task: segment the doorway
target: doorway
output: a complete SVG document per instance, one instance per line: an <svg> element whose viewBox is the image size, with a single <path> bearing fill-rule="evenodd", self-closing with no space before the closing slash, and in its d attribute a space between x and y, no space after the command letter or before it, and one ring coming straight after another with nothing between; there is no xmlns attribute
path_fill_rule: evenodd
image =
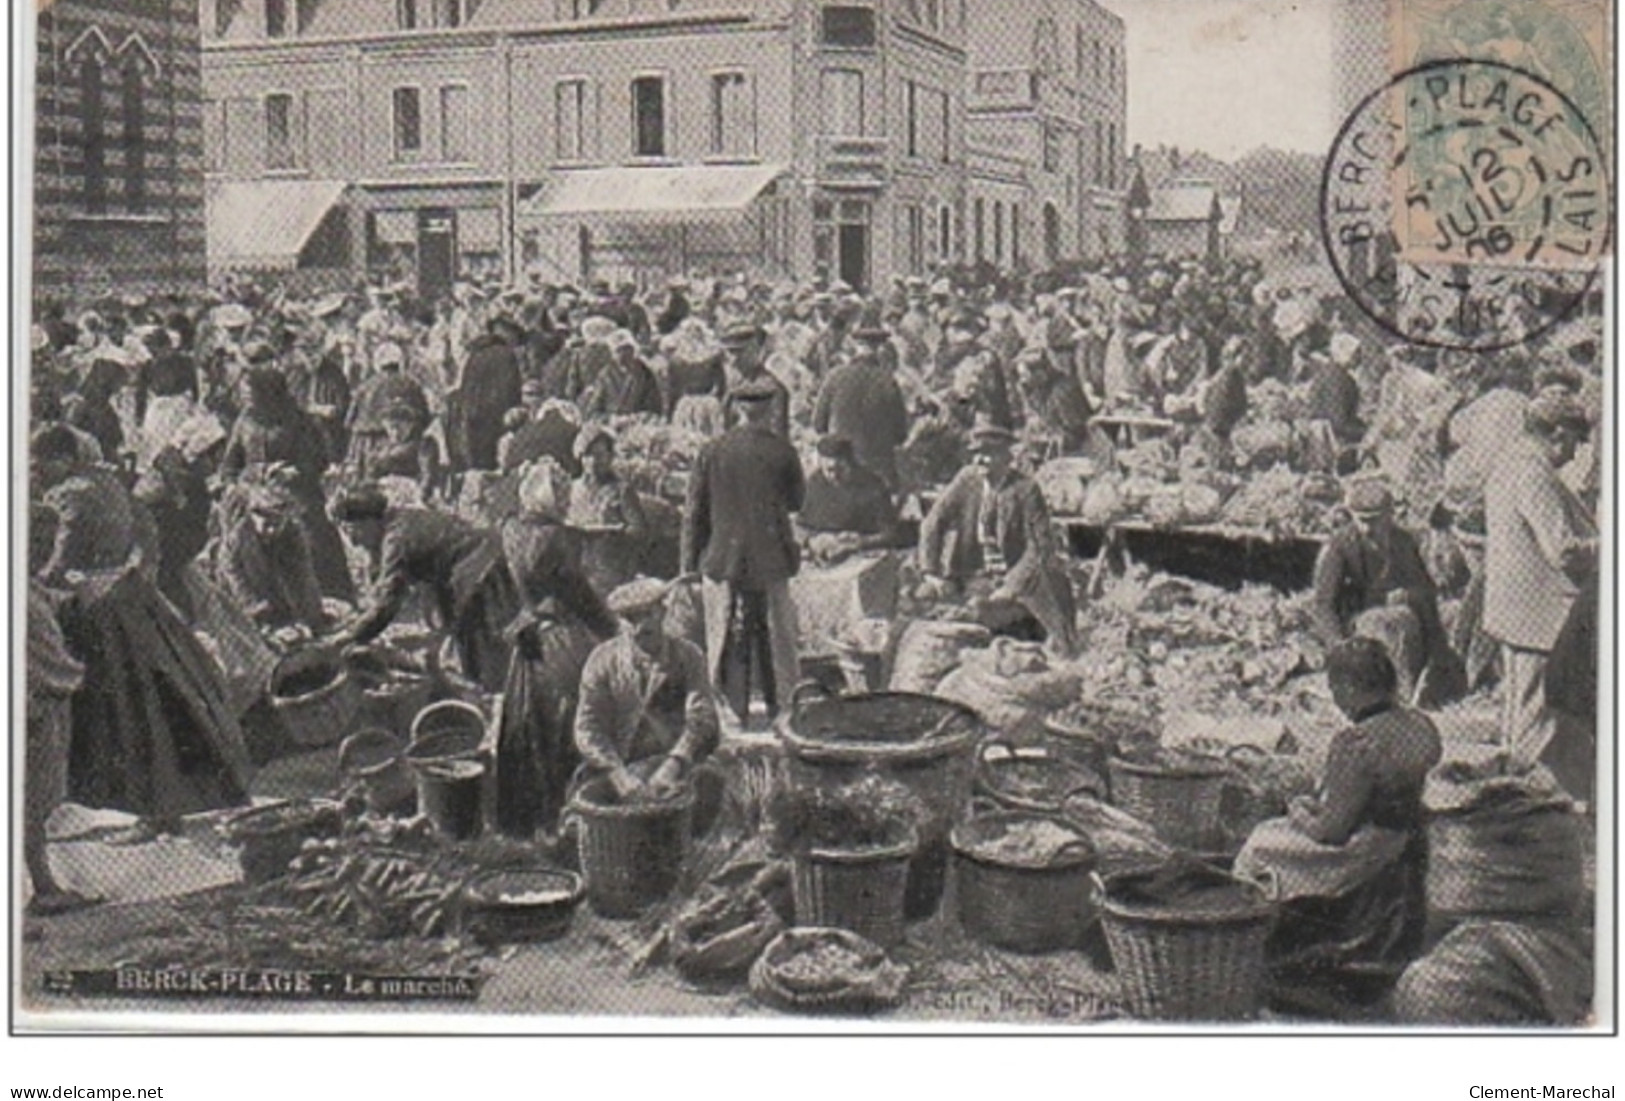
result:
<svg viewBox="0 0 1625 1101"><path fill-rule="evenodd" d="M869 226L861 224L841 224L838 233L838 262L839 278L857 290L866 290L869 282Z"/></svg>
<svg viewBox="0 0 1625 1101"><path fill-rule="evenodd" d="M425 301L435 301L451 294L457 273L456 213L449 209L423 209L418 212L418 296Z"/></svg>

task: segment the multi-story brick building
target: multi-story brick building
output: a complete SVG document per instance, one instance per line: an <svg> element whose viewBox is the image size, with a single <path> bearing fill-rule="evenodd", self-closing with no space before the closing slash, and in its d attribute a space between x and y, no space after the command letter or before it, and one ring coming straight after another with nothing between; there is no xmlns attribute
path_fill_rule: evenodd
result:
<svg viewBox="0 0 1625 1101"><path fill-rule="evenodd" d="M1092 0L1004 0L973 5L970 18L967 122L969 137L969 257L1007 266L1022 261L1038 268L1072 256L1094 258L1123 249L1126 224L1123 200L1128 184L1125 153L1127 77L1123 20Z"/></svg>
<svg viewBox="0 0 1625 1101"><path fill-rule="evenodd" d="M399 271L437 289L461 272L538 270L550 278L650 278L676 270L750 270L803 277L819 272L865 286L966 256L971 247L966 104L970 0L204 0L205 78L215 266L332 264ZM1067 200L1057 190L1055 219L1072 228L1084 193ZM1048 180L1034 180L1027 206L1038 225ZM1072 253L1077 231L1053 227L1057 254Z"/></svg>
<svg viewBox="0 0 1625 1101"><path fill-rule="evenodd" d="M39 295L80 297L109 290L140 291L195 289L203 281L205 255L200 56L197 0L56 0L38 7L34 156L34 281Z"/></svg>

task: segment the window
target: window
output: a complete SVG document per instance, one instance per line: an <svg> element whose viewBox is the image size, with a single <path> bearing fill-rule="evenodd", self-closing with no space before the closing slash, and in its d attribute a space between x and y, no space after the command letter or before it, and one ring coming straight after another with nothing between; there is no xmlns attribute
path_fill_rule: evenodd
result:
<svg viewBox="0 0 1625 1101"><path fill-rule="evenodd" d="M749 81L743 72L715 73L711 79L711 106L712 118L710 152L717 156L749 156L755 154L754 115Z"/></svg>
<svg viewBox="0 0 1625 1101"><path fill-rule="evenodd" d="M296 167L293 138L293 96L289 94L270 94L264 100L265 126L265 167L269 170L287 170Z"/></svg>
<svg viewBox="0 0 1625 1101"><path fill-rule="evenodd" d="M662 157L666 155L666 144L664 98L664 79L660 77L639 77L632 82L632 92L634 155L641 157Z"/></svg>
<svg viewBox="0 0 1625 1101"><path fill-rule="evenodd" d="M903 85L905 105L906 154L911 157L919 157L919 114L920 86L912 81L904 80Z"/></svg>
<svg viewBox="0 0 1625 1101"><path fill-rule="evenodd" d="M1010 209L1010 258L1012 267L1019 265L1021 260L1021 209L1019 204L1012 203Z"/></svg>
<svg viewBox="0 0 1625 1101"><path fill-rule="evenodd" d="M1004 205L1002 201L996 200L993 205L993 258L995 263L1002 264L1004 259Z"/></svg>
<svg viewBox="0 0 1625 1101"><path fill-rule="evenodd" d="M985 258L985 204L983 199L978 198L974 201L973 210L973 230L974 260L979 263Z"/></svg>
<svg viewBox="0 0 1625 1101"><path fill-rule="evenodd" d="M602 0L564 0L565 14L567 18L578 20L597 15L601 6Z"/></svg>
<svg viewBox="0 0 1625 1101"><path fill-rule="evenodd" d="M441 160L448 162L466 162L470 160L469 135L469 88L464 85L447 85L440 88Z"/></svg>
<svg viewBox="0 0 1625 1101"><path fill-rule="evenodd" d="M909 206L907 210L908 220L908 254L907 259L909 272L917 274L925 269L925 229L926 221L924 209L918 206Z"/></svg>
<svg viewBox="0 0 1625 1101"><path fill-rule="evenodd" d="M824 7L822 14L822 45L843 48L873 48L877 41L875 12L871 7L833 6Z"/></svg>
<svg viewBox="0 0 1625 1101"><path fill-rule="evenodd" d="M940 92L941 116L939 160L944 164L951 163L952 157L951 128L951 101L948 92Z"/></svg>
<svg viewBox="0 0 1625 1101"><path fill-rule="evenodd" d="M122 116L123 150L125 169L125 210L131 214L145 214L147 204L146 138L145 133L146 118L142 72L137 61L133 59L124 67L122 87Z"/></svg>
<svg viewBox="0 0 1625 1101"><path fill-rule="evenodd" d="M1054 126L1045 126L1043 133L1043 167L1045 172L1054 173L1059 171L1061 137Z"/></svg>
<svg viewBox="0 0 1625 1101"><path fill-rule="evenodd" d="M1111 123L1108 128L1107 161L1107 187L1114 190L1118 187L1117 154L1117 124Z"/></svg>
<svg viewBox="0 0 1625 1101"><path fill-rule="evenodd" d="M832 69L822 71L822 95L825 131L835 136L862 136L865 132L864 74L860 71L847 69Z"/></svg>
<svg viewBox="0 0 1625 1101"><path fill-rule="evenodd" d="M466 0L435 0L435 13L437 26L449 28L457 28L463 26L471 13L467 10L470 6Z"/></svg>
<svg viewBox="0 0 1625 1101"><path fill-rule="evenodd" d="M555 123L555 156L559 161L578 161L587 159L586 135L588 85L585 80L568 80L556 84Z"/></svg>
<svg viewBox="0 0 1625 1101"><path fill-rule="evenodd" d="M397 23L399 28L405 30L417 29L420 25L419 18L419 0L397 0Z"/></svg>
<svg viewBox="0 0 1625 1101"><path fill-rule="evenodd" d="M85 210L91 214L102 214L106 212L106 163L104 104L104 71L100 61L88 58L80 68L80 94L83 114L82 121Z"/></svg>
<svg viewBox="0 0 1625 1101"><path fill-rule="evenodd" d="M946 261L953 253L953 217L952 208L946 204L939 209L938 224L938 246L939 256Z"/></svg>
<svg viewBox="0 0 1625 1101"><path fill-rule="evenodd" d="M394 147L396 159L401 159L408 155L421 153L423 146L422 121L420 91L416 87L395 88L393 95L394 129Z"/></svg>
<svg viewBox="0 0 1625 1101"><path fill-rule="evenodd" d="M265 0L266 33L269 38L279 38L286 37L288 30L288 19L287 0Z"/></svg>
<svg viewBox="0 0 1625 1101"><path fill-rule="evenodd" d="M1115 88L1117 84L1118 58L1117 48L1111 45L1108 52L1108 64L1107 81L1109 87Z"/></svg>
<svg viewBox="0 0 1625 1101"><path fill-rule="evenodd" d="M1080 87L1085 74L1086 57L1085 34L1083 28L1079 27L1075 29L1074 46L1074 75Z"/></svg>
<svg viewBox="0 0 1625 1101"><path fill-rule="evenodd" d="M1102 76L1102 48L1099 38L1092 40L1093 64L1093 72L1094 78L1097 82L1101 80Z"/></svg>
<svg viewBox="0 0 1625 1101"><path fill-rule="evenodd" d="M1093 172L1091 178L1093 184L1098 187L1104 184L1104 136L1102 121L1096 120L1093 125L1094 157Z"/></svg>

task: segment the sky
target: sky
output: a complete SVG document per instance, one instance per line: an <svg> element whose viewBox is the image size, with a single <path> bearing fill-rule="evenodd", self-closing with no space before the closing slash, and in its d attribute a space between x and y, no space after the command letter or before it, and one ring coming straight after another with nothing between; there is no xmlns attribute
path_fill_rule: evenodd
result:
<svg viewBox="0 0 1625 1101"><path fill-rule="evenodd" d="M1127 37L1129 150L1137 143L1199 149L1228 160L1263 144L1296 151L1325 153L1336 133L1336 73L1332 61L1334 0L1103 0L1104 5L1124 18Z"/></svg>

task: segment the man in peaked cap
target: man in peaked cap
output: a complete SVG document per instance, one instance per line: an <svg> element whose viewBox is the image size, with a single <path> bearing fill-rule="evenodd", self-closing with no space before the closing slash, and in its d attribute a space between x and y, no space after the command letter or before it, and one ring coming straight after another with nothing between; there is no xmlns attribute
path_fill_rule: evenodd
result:
<svg viewBox="0 0 1625 1101"><path fill-rule="evenodd" d="M730 326L721 333L721 341L724 352L724 366L728 379L728 390L724 404L730 411L747 390L751 392L763 391L771 405L768 424L784 439L790 439L790 394L788 388L767 370L765 355L766 332L754 322L742 321Z"/></svg>
<svg viewBox="0 0 1625 1101"><path fill-rule="evenodd" d="M770 716L788 704L799 677L795 610L788 585L800 565L792 515L802 509L806 483L800 459L786 437L773 427L775 388L761 379L730 392L742 422L702 449L690 480L683 524L682 572L701 577L706 626L707 662L713 681L743 723L748 717L752 695L760 695Z"/></svg>
<svg viewBox="0 0 1625 1101"><path fill-rule="evenodd" d="M1014 459L1015 434L1007 428L983 417L974 425L971 436L973 461L957 474L922 522L918 554L929 596L955 593L972 598L979 619L997 634L1044 643L1054 654L1070 658L1077 650L1076 609L1063 551L1038 484L1016 466Z"/></svg>
<svg viewBox="0 0 1625 1101"><path fill-rule="evenodd" d="M1427 706L1436 706L1459 694L1460 669L1441 625L1436 589L1415 538L1395 522L1393 492L1384 475L1366 472L1349 480L1344 504L1353 521L1336 530L1323 547L1315 565L1311 619L1317 635L1327 647L1358 635L1384 642L1400 677L1401 699L1408 705L1420 698Z"/></svg>

